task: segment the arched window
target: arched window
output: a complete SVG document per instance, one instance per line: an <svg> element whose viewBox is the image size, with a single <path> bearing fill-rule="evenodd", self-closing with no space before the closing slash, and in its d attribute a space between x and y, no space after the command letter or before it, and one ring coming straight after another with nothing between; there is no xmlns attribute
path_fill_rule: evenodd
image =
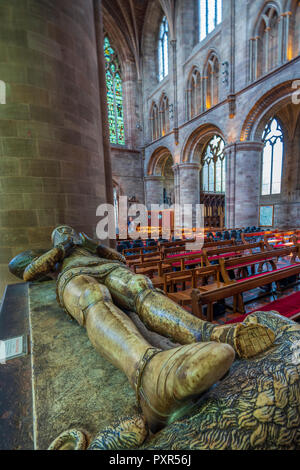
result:
<svg viewBox="0 0 300 470"><path fill-rule="evenodd" d="M150 115L150 123L151 137L152 141L153 141L159 138L160 136L159 115L158 110L156 103L153 103L151 108Z"/></svg>
<svg viewBox="0 0 300 470"><path fill-rule="evenodd" d="M250 40L250 53L251 69L250 80L254 80L274 69L282 62L282 34L279 33L279 26L280 18L276 9L272 6L267 6L260 18L257 28L254 35L255 37Z"/></svg>
<svg viewBox="0 0 300 470"><path fill-rule="evenodd" d="M201 186L202 191L204 192L225 193L225 179L226 175L225 160L225 155L224 150L225 144L223 140L219 135L215 135L208 143L205 149L202 157Z"/></svg>
<svg viewBox="0 0 300 470"><path fill-rule="evenodd" d="M199 24L199 40L201 41L210 33L214 30L216 26L222 22L222 0L198 0Z"/></svg>
<svg viewBox="0 0 300 470"><path fill-rule="evenodd" d="M265 145L264 144L262 167L262 179L261 194L263 195L280 194L281 190L282 167L283 159L283 152L284 138L281 126L279 122L276 118L272 118L267 124L263 133L262 139Z"/></svg>
<svg viewBox="0 0 300 470"><path fill-rule="evenodd" d="M168 97L164 94L163 94L160 101L160 107L159 111L160 119L160 135L162 136L166 135L169 131L170 130L169 109L169 104Z"/></svg>
<svg viewBox="0 0 300 470"><path fill-rule="evenodd" d="M192 73L188 82L187 95L187 119L191 119L201 113L201 76L199 71L196 67Z"/></svg>
<svg viewBox="0 0 300 470"><path fill-rule="evenodd" d="M122 85L121 70L118 58L116 53L110 44L110 42L107 36L105 36L104 43L105 66L106 70L107 101L108 105L108 115L110 134L110 142L113 144L125 145L124 119Z"/></svg>
<svg viewBox="0 0 300 470"><path fill-rule="evenodd" d="M219 62L217 57L213 52L209 58L207 64L205 72L205 77L206 81L205 86L205 109L209 109L214 106L219 102Z"/></svg>
<svg viewBox="0 0 300 470"><path fill-rule="evenodd" d="M169 40L168 42L169 33L168 22L166 16L164 16L161 23L159 31L158 54L158 77L159 81L163 80L168 74L168 52Z"/></svg>

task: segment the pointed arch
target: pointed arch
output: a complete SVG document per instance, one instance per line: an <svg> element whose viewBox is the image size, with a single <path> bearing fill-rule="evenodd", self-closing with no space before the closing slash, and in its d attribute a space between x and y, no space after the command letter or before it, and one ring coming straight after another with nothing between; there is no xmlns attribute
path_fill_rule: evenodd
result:
<svg viewBox="0 0 300 470"><path fill-rule="evenodd" d="M163 136L167 134L170 130L169 108L169 101L167 95L163 93L160 99L159 111L160 131L160 136Z"/></svg>
<svg viewBox="0 0 300 470"><path fill-rule="evenodd" d="M283 62L283 24L280 7L278 6L276 2L268 2L263 8L258 18L254 29L253 36L250 40L250 81L255 80L271 71Z"/></svg>
<svg viewBox="0 0 300 470"><path fill-rule="evenodd" d="M184 163L185 162L196 163L200 163L203 152L205 147L209 141L215 135L220 135L225 142L225 138L223 133L219 127L213 124L207 123L195 129L189 136L186 140L182 150L180 162Z"/></svg>
<svg viewBox="0 0 300 470"><path fill-rule="evenodd" d="M152 141L157 140L160 136L160 130L159 113L157 104L154 101L151 106L149 119L150 121L150 130L151 136L150 136Z"/></svg>
<svg viewBox="0 0 300 470"><path fill-rule="evenodd" d="M202 81L201 78L201 74L198 67L194 66L191 71L187 82L186 97L186 114L187 120L189 120L200 114L202 110L202 89L201 85Z"/></svg>
<svg viewBox="0 0 300 470"><path fill-rule="evenodd" d="M295 94L295 89L293 86L294 82L300 81L300 77L295 77L295 80L290 80L282 83L268 92L260 98L250 111L243 125L240 137L240 141L245 141L249 140L260 141L265 125L265 118L276 114L277 110L281 108L286 103L291 103L294 92Z"/></svg>
<svg viewBox="0 0 300 470"><path fill-rule="evenodd" d="M167 161L171 156L173 162L173 157L170 151L167 147L159 146L153 153L150 158L147 169L147 176L162 176L164 172L164 168Z"/></svg>
<svg viewBox="0 0 300 470"><path fill-rule="evenodd" d="M204 83L204 108L205 110L209 109L219 103L219 87L220 71L219 60L215 51L211 51L207 59L204 69L203 79Z"/></svg>

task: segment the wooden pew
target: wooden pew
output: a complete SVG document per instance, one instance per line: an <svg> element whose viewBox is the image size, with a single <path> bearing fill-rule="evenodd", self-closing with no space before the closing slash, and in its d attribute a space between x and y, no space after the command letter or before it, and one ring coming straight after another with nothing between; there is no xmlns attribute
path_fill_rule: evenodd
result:
<svg viewBox="0 0 300 470"><path fill-rule="evenodd" d="M224 280L225 284L229 284L233 282L230 278L228 272L236 269L249 268L247 267L255 268L255 264L259 264L259 271L261 271L263 263L270 263L272 270L277 270L276 262L280 257L284 257L294 253L298 255L297 249L293 248L287 248L271 250L267 250L262 252L249 255L243 256L237 259L220 259L219 262L222 276ZM252 275L255 275L255 273L252 269Z"/></svg>
<svg viewBox="0 0 300 470"><path fill-rule="evenodd" d="M186 244L186 240L177 240L179 241L167 242L160 242L158 243L159 249L163 250L163 249L176 247L179 246L184 246ZM191 243L195 241L196 240L190 240Z"/></svg>
<svg viewBox="0 0 300 470"><path fill-rule="evenodd" d="M287 245L288 244L293 244L293 236L295 235L295 231L281 231L271 234L265 234L264 239L265 245L268 249L279 248L280 248ZM274 245L271 241L272 239L276 241Z"/></svg>
<svg viewBox="0 0 300 470"><path fill-rule="evenodd" d="M213 303L220 301L230 297L234 297L234 312L238 311L243 314L245 312L244 305L242 301L242 294L253 289L267 285L295 275L299 275L300 271L300 262L269 272L258 274L247 279L243 279L238 281L234 281L217 289L205 291L200 287L199 289L194 289L192 293L192 308L193 314L203 319L204 319L202 306L207 305L207 321L213 321Z"/></svg>
<svg viewBox="0 0 300 470"><path fill-rule="evenodd" d="M201 255L203 249L220 249L226 247L232 246L236 246L236 244L235 240L225 240L227 241L217 242L212 242L206 243L204 244L202 250L200 250L196 251L184 251L181 247L177 247L164 249L163 253L164 255L164 259L169 259L172 257L176 257L176 255L181 256L187 256L197 254Z"/></svg>
<svg viewBox="0 0 300 470"><path fill-rule="evenodd" d="M237 245L221 248L208 248L210 249L204 248L203 251L204 261L206 265L210 265L212 261L218 261L223 258L230 258L240 256L246 251L248 250L252 253L255 248L260 248L261 251L264 251L264 242L260 241L261 242L254 243Z"/></svg>
<svg viewBox="0 0 300 470"><path fill-rule="evenodd" d="M138 260L130 266L136 274L141 274L146 275L151 278L154 285L156 287L162 288L164 284L164 273L175 272L179 271L174 271L174 267L182 271L188 270L191 266L199 266L204 267L203 256L198 254L185 254L187 255L175 257L170 259L165 259L158 261L152 261L141 263Z"/></svg>
<svg viewBox="0 0 300 470"><path fill-rule="evenodd" d="M140 247L129 249L124 249L123 251L123 255L126 259L126 263L128 266L132 266L133 264L146 262L150 260L160 260L162 257L161 252L159 252L155 246L153 247Z"/></svg>
<svg viewBox="0 0 300 470"><path fill-rule="evenodd" d="M197 286L200 280L202 280L212 276L214 277L214 282L201 287L202 289L207 291L222 287L224 284L220 282L220 271L219 266L208 266L210 267L196 268L196 269L167 273L164 274L164 290L166 295L178 304L183 306L192 303L192 292ZM178 283L183 285L183 289L174 292L174 286L178 287ZM186 282L190 282L191 287L185 290L185 287Z"/></svg>
<svg viewBox="0 0 300 470"><path fill-rule="evenodd" d="M247 233L243 233L242 231L241 235L241 239L243 244L247 244L251 243L251 239L254 238L264 238L265 234L268 233L274 233L272 232L261 232Z"/></svg>
<svg viewBox="0 0 300 470"><path fill-rule="evenodd" d="M135 273L136 274L140 274L148 276L149 278L153 278L155 274L162 277L162 263L161 261L153 260L155 261L150 261L142 263L133 264L131 267Z"/></svg>

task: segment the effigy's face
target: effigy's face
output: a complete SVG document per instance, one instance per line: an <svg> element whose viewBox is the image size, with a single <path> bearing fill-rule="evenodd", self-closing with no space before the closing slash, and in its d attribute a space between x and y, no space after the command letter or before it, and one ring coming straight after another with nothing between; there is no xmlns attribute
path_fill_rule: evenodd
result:
<svg viewBox="0 0 300 470"><path fill-rule="evenodd" d="M71 227L66 225L62 226L60 226L55 229L54 230L51 237L53 245L55 246L70 239L72 239L74 243L76 243L80 244L81 240L79 236L75 230Z"/></svg>

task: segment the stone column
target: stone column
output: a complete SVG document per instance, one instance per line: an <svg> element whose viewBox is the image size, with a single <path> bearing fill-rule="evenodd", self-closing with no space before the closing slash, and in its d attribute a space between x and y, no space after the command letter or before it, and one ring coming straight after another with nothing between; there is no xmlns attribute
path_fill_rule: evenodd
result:
<svg viewBox="0 0 300 470"><path fill-rule="evenodd" d="M178 100L177 79L177 41L175 40L171 40L170 43L171 43L172 51L173 74L173 117L174 115L173 125L175 141L176 145L178 142Z"/></svg>
<svg viewBox="0 0 300 470"><path fill-rule="evenodd" d="M255 225L258 225L259 221L260 174L262 150L264 146L262 142L245 141L247 142L239 142L235 144L235 176L234 180L235 194L235 209L234 224L237 228Z"/></svg>
<svg viewBox="0 0 300 470"><path fill-rule="evenodd" d="M176 164L172 166L172 168L174 175L174 199L175 199L174 203L176 204L180 204L180 189L179 172L179 168L178 164Z"/></svg>
<svg viewBox="0 0 300 470"><path fill-rule="evenodd" d="M134 61L126 60L122 65L123 74L122 75L122 85L124 105L124 115L125 137L126 146L131 149L135 149L140 145L138 132L141 132L137 129L137 125L141 123L139 123L139 119L137 115L137 102L140 107L140 84L137 80Z"/></svg>
<svg viewBox="0 0 300 470"><path fill-rule="evenodd" d="M256 80L258 77L258 69L257 71L258 65L258 45L259 37L255 37L253 40L254 44L253 45L253 72L252 81Z"/></svg>
<svg viewBox="0 0 300 470"><path fill-rule="evenodd" d="M270 36L270 32L271 28L270 27L266 27L265 32L265 45L266 43L265 50L265 58L264 56L265 64L265 70L261 71L266 74L269 70L269 48Z"/></svg>
<svg viewBox="0 0 300 470"><path fill-rule="evenodd" d="M7 264L14 255L31 247L49 248L51 232L56 225L66 223L93 236L97 225L96 207L107 200L106 183L110 176L105 174L106 167L103 154L104 137L102 116L106 111L101 108L100 100L98 58L96 43L94 5L93 0L53 0L49 2L37 0L1 0L1 13L5 13L5 21L1 26L0 51L1 60L0 77L6 84L6 103L0 106L0 297L6 283L17 281L8 273Z"/></svg>
<svg viewBox="0 0 300 470"><path fill-rule="evenodd" d="M226 179L225 192L225 215L226 217L225 224L227 228L235 228L235 184L236 162L236 143L228 146L224 149L226 165Z"/></svg>
<svg viewBox="0 0 300 470"><path fill-rule="evenodd" d="M254 66L255 58L255 38L250 38L250 44L249 63L249 67L250 67L249 71L250 71L249 75L250 83L255 80L255 70Z"/></svg>
<svg viewBox="0 0 300 470"><path fill-rule="evenodd" d="M152 176L146 176L145 179L145 189L146 193L145 195L146 205L149 210L151 209L151 204L163 204L163 178L164 177L160 176L150 175Z"/></svg>
<svg viewBox="0 0 300 470"><path fill-rule="evenodd" d="M181 207L183 208L185 204L193 204L193 224L195 224L195 219L196 211L195 213L196 204L200 204L200 170L201 166L200 163L188 163L182 163L178 165L179 177L179 198Z"/></svg>

